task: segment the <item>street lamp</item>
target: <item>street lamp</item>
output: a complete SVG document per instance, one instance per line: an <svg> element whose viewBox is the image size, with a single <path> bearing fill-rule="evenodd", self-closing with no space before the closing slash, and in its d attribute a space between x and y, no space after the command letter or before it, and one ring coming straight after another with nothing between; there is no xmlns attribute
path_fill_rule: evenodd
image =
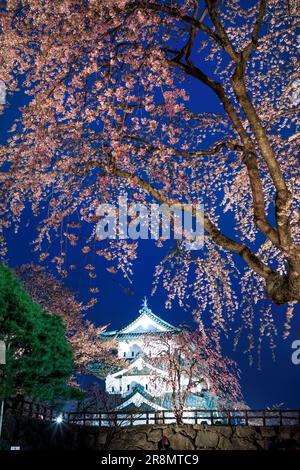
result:
<svg viewBox="0 0 300 470"><path fill-rule="evenodd" d="M2 365L6 364L6 346L4 341L2 340L0 340L0 365Z"/></svg>
<svg viewBox="0 0 300 470"><path fill-rule="evenodd" d="M6 346L5 341L1 340L0 341L0 365L5 365L6 363ZM3 422L4 406L4 396L2 400L1 399L0 418L0 438L1 440Z"/></svg>
<svg viewBox="0 0 300 470"><path fill-rule="evenodd" d="M63 418L62 415L60 415L56 417L55 421L57 424L61 424L63 422Z"/></svg>

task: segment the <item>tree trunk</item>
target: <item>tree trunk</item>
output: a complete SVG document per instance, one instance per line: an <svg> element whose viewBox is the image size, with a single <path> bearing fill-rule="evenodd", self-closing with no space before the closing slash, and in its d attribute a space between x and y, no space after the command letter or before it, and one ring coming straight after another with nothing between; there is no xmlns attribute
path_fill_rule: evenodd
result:
<svg viewBox="0 0 300 470"><path fill-rule="evenodd" d="M289 260L287 274L283 276L278 273L274 273L270 274L266 281L266 286L267 294L268 298L272 300L275 304L283 304L291 302L300 302L300 255L296 254L292 260Z"/></svg>
<svg viewBox="0 0 300 470"><path fill-rule="evenodd" d="M183 409L182 411L180 410L175 410L174 415L175 413L176 424L179 425L183 425Z"/></svg>

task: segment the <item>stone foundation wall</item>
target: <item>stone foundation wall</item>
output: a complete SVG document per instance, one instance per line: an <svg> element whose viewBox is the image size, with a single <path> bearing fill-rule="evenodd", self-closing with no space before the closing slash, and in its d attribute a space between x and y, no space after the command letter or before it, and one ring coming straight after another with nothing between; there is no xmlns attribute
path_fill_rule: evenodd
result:
<svg viewBox="0 0 300 470"><path fill-rule="evenodd" d="M149 425L113 428L101 427L89 427L71 426L64 423L60 424L11 417L5 419L3 438L1 444L3 448L9 449L11 445L20 445L23 450L35 449L39 450L48 449L72 449L77 450L81 449L106 450L157 450L157 444L163 435L169 438L173 450L194 450L209 449L232 450L300 449L300 426L277 426L271 427L243 426L175 425Z"/></svg>

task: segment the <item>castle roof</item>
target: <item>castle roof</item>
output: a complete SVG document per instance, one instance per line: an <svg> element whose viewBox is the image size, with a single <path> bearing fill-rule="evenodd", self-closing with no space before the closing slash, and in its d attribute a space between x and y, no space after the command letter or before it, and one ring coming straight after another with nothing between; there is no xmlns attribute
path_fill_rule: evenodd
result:
<svg viewBox="0 0 300 470"><path fill-rule="evenodd" d="M159 369L156 367L151 366L151 364L147 364L147 363L143 357L139 355L139 356L134 359L127 367L116 371L109 374L113 377L117 378L121 376L147 375L151 375L152 374L154 369L160 372L160 373L164 373L164 371Z"/></svg>
<svg viewBox="0 0 300 470"><path fill-rule="evenodd" d="M142 307L139 311L137 318L127 325L119 330L110 331L106 332L101 335L103 338L108 337L116 336L120 339L130 339L145 335L146 334L163 334L167 332L173 332L175 333L180 331L180 329L171 324L154 314L148 306L146 297L143 301Z"/></svg>
<svg viewBox="0 0 300 470"><path fill-rule="evenodd" d="M172 410L172 393L165 393L164 396L155 398L149 394L141 384L136 384L130 393L123 398L122 403L118 405L117 409L120 410L135 412L133 411L141 411L164 410ZM200 409L202 410L217 409L218 398L208 392L197 394L191 392L188 395L185 402L185 407L188 409Z"/></svg>
<svg viewBox="0 0 300 470"><path fill-rule="evenodd" d="M140 369L136 367L132 369L125 372L124 372L123 376L133 376L138 375L136 376L147 375L151 375L153 372L153 370L146 366L141 369Z"/></svg>

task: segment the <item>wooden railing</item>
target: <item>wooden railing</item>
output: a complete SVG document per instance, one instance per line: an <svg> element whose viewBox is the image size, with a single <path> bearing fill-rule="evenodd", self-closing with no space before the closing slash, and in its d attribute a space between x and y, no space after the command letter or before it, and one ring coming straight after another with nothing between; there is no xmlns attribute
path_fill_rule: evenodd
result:
<svg viewBox="0 0 300 470"><path fill-rule="evenodd" d="M54 408L47 405L23 401L14 406L8 406L11 413L39 420L54 421L59 417L64 423L74 424L82 426L119 426L149 424L170 424L176 422L173 411L139 412L122 412L122 410L97 413L91 412L60 412ZM188 424L229 425L254 426L296 425L300 425L300 410L282 410L284 409L270 410L210 410L197 409L193 410L184 410L182 416L182 423Z"/></svg>
<svg viewBox="0 0 300 470"><path fill-rule="evenodd" d="M198 410L184 410L182 416L182 423L188 424L230 425L259 426L290 425L300 425L300 410L204 410L200 409ZM68 413L67 422L84 426L119 426L145 424L170 424L176 422L174 413L170 411L149 412L133 413L120 411L115 412L103 413Z"/></svg>
<svg viewBox="0 0 300 470"><path fill-rule="evenodd" d="M28 401L18 401L18 403L7 401L5 403L5 410L9 412L14 415L22 416L39 420L50 421L55 421L60 416L64 422L68 420L68 413L64 411L63 412L59 411L56 407L50 406L47 404L36 403Z"/></svg>

